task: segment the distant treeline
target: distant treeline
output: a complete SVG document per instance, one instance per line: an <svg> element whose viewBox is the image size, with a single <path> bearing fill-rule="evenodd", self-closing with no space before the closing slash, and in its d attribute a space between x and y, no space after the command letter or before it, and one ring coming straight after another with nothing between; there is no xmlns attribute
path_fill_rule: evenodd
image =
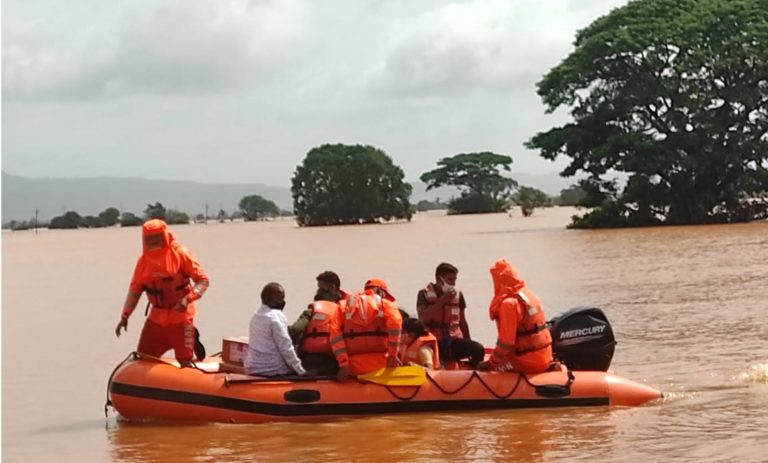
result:
<svg viewBox="0 0 768 463"><path fill-rule="evenodd" d="M13 221L3 224L3 228L9 228L13 230L25 230L35 228L64 229L91 228L109 227L119 225L123 227L140 226L148 219L161 219L170 224L188 224L191 220L187 213L164 207L159 201L153 204L148 204L141 217L131 212L122 212L113 207L109 207L96 216L89 215L83 216L74 211L69 211L60 216L55 217L48 222L37 222L34 218L24 221ZM203 214L196 214L192 220L199 223L214 219L222 222L243 219L247 221L256 220L262 220L275 217L293 215L288 211L280 210L273 202L258 195L251 195L242 198L239 204L239 210L229 213L221 208L215 216L207 216Z"/></svg>

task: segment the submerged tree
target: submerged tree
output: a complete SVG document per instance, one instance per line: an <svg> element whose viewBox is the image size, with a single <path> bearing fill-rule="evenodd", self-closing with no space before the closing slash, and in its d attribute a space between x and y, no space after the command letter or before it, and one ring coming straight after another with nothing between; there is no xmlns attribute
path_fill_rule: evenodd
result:
<svg viewBox="0 0 768 463"><path fill-rule="evenodd" d="M522 186L513 194L511 199L516 205L520 206L523 216L527 217L532 215L535 208L542 207L551 206L552 202L551 198L545 192L532 187Z"/></svg>
<svg viewBox="0 0 768 463"><path fill-rule="evenodd" d="M513 161L511 157L489 152L465 153L442 159L437 163L439 167L421 175L420 180L427 184L427 190L444 186L456 186L463 189L460 197L449 201L449 210L458 213L496 212L505 210L507 206L507 200L511 191L517 184L514 180L501 174L501 170L508 171Z"/></svg>
<svg viewBox="0 0 768 463"><path fill-rule="evenodd" d="M274 202L256 194L252 195L246 196L241 199L238 206L246 221L252 221L267 217L274 217L280 215L280 210Z"/></svg>
<svg viewBox="0 0 768 463"><path fill-rule="evenodd" d="M585 217L577 218L575 225L589 227L666 224L688 224L750 220L768 216L768 0L636 0L602 17L577 34L574 51L538 83L538 92L551 113L562 106L571 108L572 122L535 135L526 145L541 150L542 157L553 160L562 154L572 159L561 175L570 177L581 171L590 176L578 184L587 193L583 204L597 208ZM608 176L620 171L628 175L626 186L621 190Z"/></svg>
<svg viewBox="0 0 768 463"><path fill-rule="evenodd" d="M166 208L159 201L154 204L148 204L146 209L144 211L145 217L148 219L157 219L166 220Z"/></svg>
<svg viewBox="0 0 768 463"><path fill-rule="evenodd" d="M409 199L412 187L404 181L404 172L381 150L371 146L334 144L326 144L309 151L302 164L298 166L292 180L292 190L296 219L299 225L319 225L369 223L385 220L411 218L412 211Z"/></svg>

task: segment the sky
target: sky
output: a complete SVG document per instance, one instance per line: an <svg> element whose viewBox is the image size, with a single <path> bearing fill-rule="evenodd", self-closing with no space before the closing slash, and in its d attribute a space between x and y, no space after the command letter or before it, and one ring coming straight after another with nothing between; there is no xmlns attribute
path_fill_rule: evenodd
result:
<svg viewBox="0 0 768 463"><path fill-rule="evenodd" d="M567 110L547 115L534 86L542 76L570 53L576 32L627 0L260 0L2 0L2 169L7 173L30 177L135 177L188 180L210 183L259 183L289 187L294 170L311 148L326 143L368 144L384 150L412 181L435 167L438 159L464 152L491 151L513 157L513 171L537 174L560 172L567 160L548 161L522 146L532 135L568 121Z"/></svg>

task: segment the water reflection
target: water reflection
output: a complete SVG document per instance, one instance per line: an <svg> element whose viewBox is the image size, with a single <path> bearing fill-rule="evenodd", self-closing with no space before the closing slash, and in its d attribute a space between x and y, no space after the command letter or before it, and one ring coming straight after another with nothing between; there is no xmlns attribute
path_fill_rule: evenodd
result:
<svg viewBox="0 0 768 463"><path fill-rule="evenodd" d="M325 423L270 423L259 425L223 425L137 424L117 421L107 429L112 454L115 461L130 463L172 461L228 462L273 460L294 462L367 460L374 461L500 461L523 460L530 462L552 461L583 448L597 449L610 447L616 427L612 414L621 412L603 408L562 408L550 409L434 414L412 414L339 420Z"/></svg>

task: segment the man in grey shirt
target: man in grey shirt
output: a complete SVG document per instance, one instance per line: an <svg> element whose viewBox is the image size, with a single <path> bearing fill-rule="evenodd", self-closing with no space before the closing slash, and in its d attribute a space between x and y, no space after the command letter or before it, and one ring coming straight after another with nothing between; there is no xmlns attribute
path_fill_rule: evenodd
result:
<svg viewBox="0 0 768 463"><path fill-rule="evenodd" d="M249 334L249 346L245 364L246 372L252 375L273 376L294 375L292 374L306 375L307 373L296 353L289 335L287 319L283 311L285 304L285 293L283 287L277 283L269 283L263 289L261 295L262 306L257 309L250 321Z"/></svg>

